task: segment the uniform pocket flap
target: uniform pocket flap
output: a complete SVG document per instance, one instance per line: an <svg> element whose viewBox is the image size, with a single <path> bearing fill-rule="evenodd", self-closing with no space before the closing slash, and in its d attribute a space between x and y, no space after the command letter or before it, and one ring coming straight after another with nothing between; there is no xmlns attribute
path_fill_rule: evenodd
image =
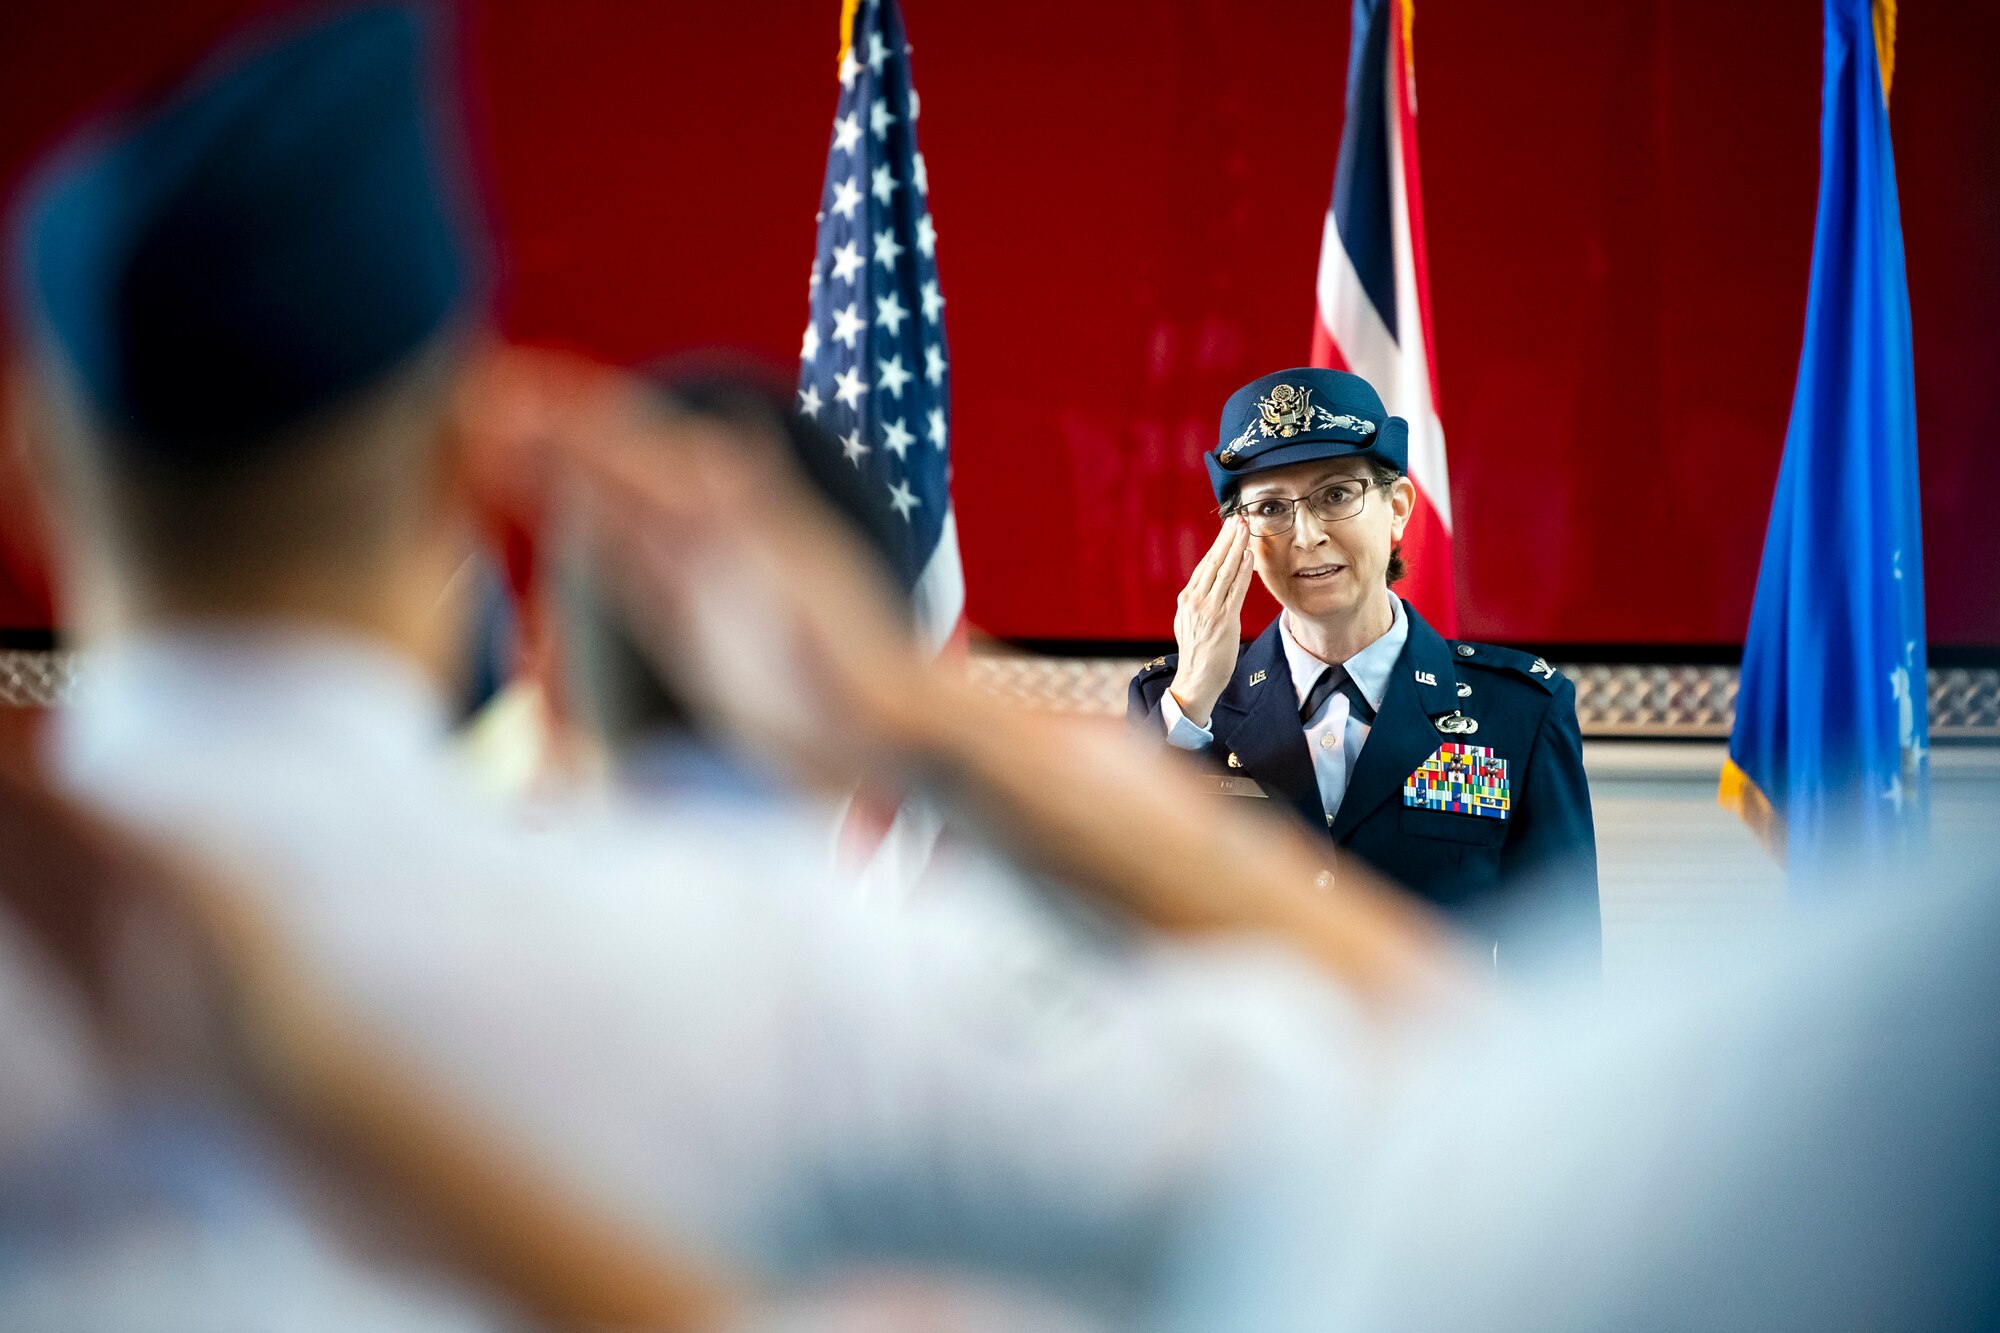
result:
<svg viewBox="0 0 2000 1333"><path fill-rule="evenodd" d="M1405 806L1401 810L1401 831L1406 834L1486 847L1497 847L1505 841L1509 820L1471 814L1457 813Z"/></svg>

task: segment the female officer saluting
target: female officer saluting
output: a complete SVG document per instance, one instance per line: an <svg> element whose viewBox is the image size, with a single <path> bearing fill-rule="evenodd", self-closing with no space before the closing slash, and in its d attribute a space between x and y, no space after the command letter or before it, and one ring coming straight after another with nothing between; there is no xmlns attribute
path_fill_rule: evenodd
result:
<svg viewBox="0 0 2000 1333"><path fill-rule="evenodd" d="M1397 547L1412 511L1415 490L1406 476L1407 429L1363 378L1331 369L1295 369L1260 378L1235 393L1225 406L1219 446L1203 457L1224 518L1222 530L1179 597L1174 627L1179 651L1140 670L1129 689L1128 716L1183 749L1202 752L1237 781L1228 789L1257 791L1289 806L1345 848L1496 942L1500 925L1481 923L1508 887L1532 882L1556 895L1593 948L1598 930L1594 836L1572 684L1539 658L1504 647L1444 640L1390 589L1404 571ZM1239 656L1240 612L1253 569L1284 609Z"/></svg>

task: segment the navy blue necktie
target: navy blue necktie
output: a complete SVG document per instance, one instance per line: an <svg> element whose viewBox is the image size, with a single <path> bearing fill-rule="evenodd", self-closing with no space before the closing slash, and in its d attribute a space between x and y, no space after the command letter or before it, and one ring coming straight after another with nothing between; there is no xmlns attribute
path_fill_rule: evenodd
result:
<svg viewBox="0 0 2000 1333"><path fill-rule="evenodd" d="M1377 714L1344 666L1335 664L1328 667L1313 684L1300 710L1300 718L1302 725L1310 722L1334 692L1342 693L1349 699L1351 716L1371 726Z"/></svg>

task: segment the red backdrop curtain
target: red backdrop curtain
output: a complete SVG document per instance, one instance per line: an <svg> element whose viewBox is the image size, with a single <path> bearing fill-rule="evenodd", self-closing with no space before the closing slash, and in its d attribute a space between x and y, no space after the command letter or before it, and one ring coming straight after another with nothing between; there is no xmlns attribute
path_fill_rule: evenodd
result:
<svg viewBox="0 0 2000 1333"><path fill-rule="evenodd" d="M1450 447L1463 633L1540 643L1727 644L1740 641L1783 433L1803 318L1817 166L1819 5L1677 0L1601 5L1421 0L1415 35L1441 405ZM1330 187L1344 76L1346 7L1318 0L961 4L907 0L953 351L958 502L974 623L1003 637L1152 640L1169 635L1173 595L1211 530L1198 459L1226 393L1259 373L1306 360L1318 235ZM510 334L628 361L707 343L795 357L831 108L837 0L718 6L487 0L463 6L467 97L501 245L501 321ZM2000 124L1988 75L2000 10L1938 1L1902 6L1893 113L1914 313L1931 631L1940 644L2000 645L2000 545L1989 517L2000 417ZM34 154L92 104L155 79L255 6L223 0L70 0L11 15L0 53L0 178L11 187ZM0 627L46 623L13 476L0 471Z"/></svg>

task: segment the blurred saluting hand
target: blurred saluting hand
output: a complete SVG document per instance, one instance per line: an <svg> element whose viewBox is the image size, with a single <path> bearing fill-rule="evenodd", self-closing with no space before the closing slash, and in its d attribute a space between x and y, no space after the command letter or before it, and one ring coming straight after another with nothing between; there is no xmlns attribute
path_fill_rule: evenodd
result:
<svg viewBox="0 0 2000 1333"><path fill-rule="evenodd" d="M776 442L704 419L661 418L656 411L592 416L589 428L551 434L573 468L594 558L657 663L710 720L801 776L836 788L924 781L940 789L1015 855L1166 930L1249 930L1281 938L1327 967L1363 1000L1394 1003L1456 1001L1478 991L1445 931L1424 909L1356 864L1342 865L1332 891L1317 890L1329 851L1286 820L1220 804L1188 772L1117 730L1066 725L1006 706L920 654L892 612L893 601L861 553L792 476ZM1219 542L1221 560L1246 560L1243 536Z"/></svg>

